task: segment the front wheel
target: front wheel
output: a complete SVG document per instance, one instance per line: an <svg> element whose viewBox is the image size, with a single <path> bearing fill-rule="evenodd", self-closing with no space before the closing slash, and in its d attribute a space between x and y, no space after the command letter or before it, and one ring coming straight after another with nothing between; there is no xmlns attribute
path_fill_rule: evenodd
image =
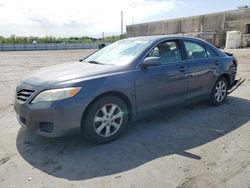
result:
<svg viewBox="0 0 250 188"><path fill-rule="evenodd" d="M222 77L218 79L213 88L210 99L210 103L215 106L221 105L226 99L227 98L228 86L228 82L226 78Z"/></svg>
<svg viewBox="0 0 250 188"><path fill-rule="evenodd" d="M83 132L86 138L92 142L99 143L101 143L100 144L109 142L117 138L124 130L128 121L128 110L126 104L119 98L115 96L108 96L98 99L92 104L89 109L83 121Z"/></svg>

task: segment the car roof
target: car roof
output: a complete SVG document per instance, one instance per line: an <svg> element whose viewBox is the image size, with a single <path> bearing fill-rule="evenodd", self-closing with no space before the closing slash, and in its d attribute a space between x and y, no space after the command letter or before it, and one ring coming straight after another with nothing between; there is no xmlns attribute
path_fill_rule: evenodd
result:
<svg viewBox="0 0 250 188"><path fill-rule="evenodd" d="M150 41L159 42L165 39L167 40L168 39L183 39L190 40L198 42L200 42L209 46L215 50L213 51L216 51L219 56L224 56L226 55L214 46L208 42L202 39L195 37L188 36L184 36L180 34L176 34L174 35L161 35L147 36L143 36L133 37L125 39L126 40L133 40L137 41L135 40Z"/></svg>
<svg viewBox="0 0 250 188"><path fill-rule="evenodd" d="M200 39L195 37L187 36L180 35L176 34L177 35L159 35L149 36L145 36L131 37L127 39L132 40L152 40L150 41L155 40L170 39L172 38L179 39L188 39L195 40L204 41Z"/></svg>

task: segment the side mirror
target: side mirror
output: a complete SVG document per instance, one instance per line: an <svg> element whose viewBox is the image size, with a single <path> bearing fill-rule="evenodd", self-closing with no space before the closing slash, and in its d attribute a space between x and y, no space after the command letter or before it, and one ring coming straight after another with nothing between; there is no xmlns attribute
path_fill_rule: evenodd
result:
<svg viewBox="0 0 250 188"><path fill-rule="evenodd" d="M160 58L158 57L149 57L145 58L141 64L141 67L145 68L151 66L159 66L160 64Z"/></svg>

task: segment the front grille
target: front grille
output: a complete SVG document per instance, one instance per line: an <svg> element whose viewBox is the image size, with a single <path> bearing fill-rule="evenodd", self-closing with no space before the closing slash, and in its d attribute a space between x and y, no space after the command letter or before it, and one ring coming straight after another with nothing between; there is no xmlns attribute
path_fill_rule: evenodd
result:
<svg viewBox="0 0 250 188"><path fill-rule="evenodd" d="M17 99L23 102L27 101L27 100L35 91L34 90L26 89L22 89L18 91L17 90L16 95Z"/></svg>

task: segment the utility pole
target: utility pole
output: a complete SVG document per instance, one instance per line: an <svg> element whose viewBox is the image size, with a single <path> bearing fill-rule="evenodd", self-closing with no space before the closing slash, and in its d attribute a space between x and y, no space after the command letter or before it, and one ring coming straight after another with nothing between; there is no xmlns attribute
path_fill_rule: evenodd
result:
<svg viewBox="0 0 250 188"><path fill-rule="evenodd" d="M104 32L102 32L102 36L103 42L104 44Z"/></svg>
<svg viewBox="0 0 250 188"><path fill-rule="evenodd" d="M121 35L123 35L123 11L121 11Z"/></svg>
<svg viewBox="0 0 250 188"><path fill-rule="evenodd" d="M200 36L202 40L203 38L203 25L201 25L200 30Z"/></svg>

